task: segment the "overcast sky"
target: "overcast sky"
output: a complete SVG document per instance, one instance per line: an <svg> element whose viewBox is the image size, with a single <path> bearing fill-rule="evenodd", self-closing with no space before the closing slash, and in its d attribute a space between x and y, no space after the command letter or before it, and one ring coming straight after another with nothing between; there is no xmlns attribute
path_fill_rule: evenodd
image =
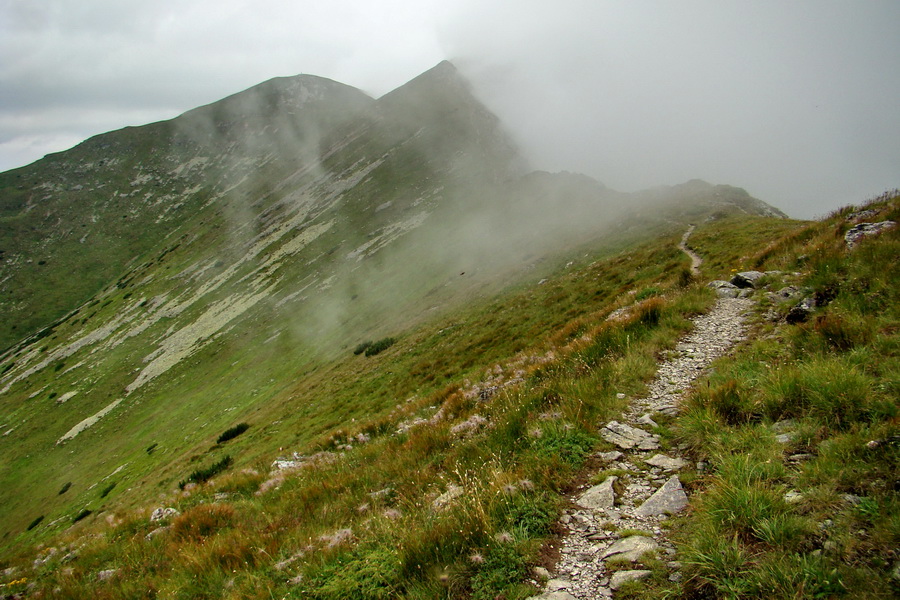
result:
<svg viewBox="0 0 900 600"><path fill-rule="evenodd" d="M63 150L94 134L172 117L275 76L312 73L350 84L378 97L445 59L451 59L472 82L477 94L504 122L537 168L585 172L617 190L628 191L695 178L736 185L800 218L822 215L839 206L859 202L900 185L900 4L897 0L677 0L293 0L0 0L0 171L27 164L49 152Z"/></svg>

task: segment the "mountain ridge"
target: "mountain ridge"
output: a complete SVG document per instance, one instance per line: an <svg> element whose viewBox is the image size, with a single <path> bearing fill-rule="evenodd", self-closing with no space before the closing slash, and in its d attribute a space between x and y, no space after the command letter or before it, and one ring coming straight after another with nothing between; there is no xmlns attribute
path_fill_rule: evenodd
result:
<svg viewBox="0 0 900 600"><path fill-rule="evenodd" d="M184 466L204 457L207 430L226 427L232 417L258 418L275 438L283 410L298 441L309 444L351 415L384 414L400 394L426 394L454 375L432 357L410 368L422 378L414 385L374 370L342 387L322 373L345 368L345 356L357 343L406 335L507 289L526 289L568 263L604 249L625 247L680 229L683 222L748 212L718 200L713 186L695 186L693 197L669 203L664 192L647 195L617 193L582 175L527 172L496 117L473 96L452 65L442 65L377 100L340 84L322 83L342 100L314 98L289 115L296 102L279 100L292 80L264 84L168 121L97 136L66 153L0 175L0 290L4 353L0 358L1 501L7 508L3 532L21 531L33 517L35 498L51 513L65 515L111 472L137 490L176 483ZM471 340L472 356L491 355L491 339ZM61 478L80 480L79 491L63 496ZM328 389L327 401L310 395L306 388ZM529 327L542 332L549 324L535 317ZM113 498L130 496L124 483ZM507 322L500 334L519 331ZM525 348L528 331L515 346Z"/></svg>

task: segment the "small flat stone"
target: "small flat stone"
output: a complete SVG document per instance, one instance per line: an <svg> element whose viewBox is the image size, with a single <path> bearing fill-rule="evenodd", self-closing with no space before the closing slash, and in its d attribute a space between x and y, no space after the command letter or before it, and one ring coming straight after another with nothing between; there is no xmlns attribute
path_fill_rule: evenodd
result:
<svg viewBox="0 0 900 600"><path fill-rule="evenodd" d="M799 453L788 456L788 461L793 462L800 462L810 460L813 458L813 455L806 453Z"/></svg>
<svg viewBox="0 0 900 600"><path fill-rule="evenodd" d="M555 578L548 581L545 588L548 592L570 589L572 587L572 583L567 580L559 578Z"/></svg>
<svg viewBox="0 0 900 600"><path fill-rule="evenodd" d="M606 463L612 462L620 459L624 456L621 452L617 451L612 451L608 452L598 452L595 456L600 460Z"/></svg>
<svg viewBox="0 0 900 600"><path fill-rule="evenodd" d="M155 537L169 530L171 526L166 526L162 527L159 527L155 529L146 534L145 539L148 541L152 540Z"/></svg>
<svg viewBox="0 0 900 600"><path fill-rule="evenodd" d="M617 478L616 476L609 476L601 483L592 487L583 493L576 501L578 505L592 510L601 511L610 508L614 506L615 495L613 485Z"/></svg>
<svg viewBox="0 0 900 600"><path fill-rule="evenodd" d="M534 596L529 598L528 600L579 600L574 596L565 591L554 591L552 592L546 592L538 596Z"/></svg>
<svg viewBox="0 0 900 600"><path fill-rule="evenodd" d="M797 436L795 432L790 432L786 433L775 435L775 440L779 443L784 444L788 444L795 440Z"/></svg>
<svg viewBox="0 0 900 600"><path fill-rule="evenodd" d="M637 509L634 514L638 516L646 516L666 514L674 514L684 509L688 503L688 498L684 492L677 474L673 476Z"/></svg>
<svg viewBox="0 0 900 600"><path fill-rule="evenodd" d="M614 558L633 562L638 560L642 554L658 549L658 544L653 539L645 536L633 535L615 542L605 551L601 557L603 559Z"/></svg>
<svg viewBox="0 0 900 600"><path fill-rule="evenodd" d="M800 503L803 499L803 494L796 490L791 490L784 494L783 498L786 503L791 504Z"/></svg>
<svg viewBox="0 0 900 600"><path fill-rule="evenodd" d="M645 425L652 427L658 427L658 424L654 421L649 413L642 415L636 422Z"/></svg>
<svg viewBox="0 0 900 600"><path fill-rule="evenodd" d="M601 429L600 434L605 440L618 446L623 449L656 450L659 446L659 440L658 436L651 434L647 431L614 421L610 421Z"/></svg>
<svg viewBox="0 0 900 600"><path fill-rule="evenodd" d="M652 572L648 570L629 570L625 571L619 571L612 574L609 585L611 589L616 590L622 585L627 582L640 580L648 577Z"/></svg>
<svg viewBox="0 0 900 600"><path fill-rule="evenodd" d="M644 462L650 465L666 470L679 470L686 466L687 462L679 458L674 458L661 454L657 454Z"/></svg>
<svg viewBox="0 0 900 600"><path fill-rule="evenodd" d="M793 419L784 419L772 424L771 427L772 431L776 433L782 433L796 429L797 425L797 421Z"/></svg>

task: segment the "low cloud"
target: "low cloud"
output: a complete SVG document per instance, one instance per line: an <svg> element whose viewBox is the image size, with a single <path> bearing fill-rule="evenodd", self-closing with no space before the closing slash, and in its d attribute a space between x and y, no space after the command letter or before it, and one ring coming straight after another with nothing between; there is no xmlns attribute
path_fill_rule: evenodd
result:
<svg viewBox="0 0 900 600"><path fill-rule="evenodd" d="M900 41L893 28L900 20L900 4L893 2L846 3L835 0L755 3L566 0L550 3L535 0L380 2L349 0L313 4L268 0L211 0L146 2L103 0L88 2L3 0L0 13L0 169L11 168L110 129L168 118L276 76L306 72L339 80L377 97L448 57L472 80L478 94L503 120L536 166L584 172L624 191L696 178L740 186L796 216L807 218L899 185L900 114L895 107L900 91Z"/></svg>

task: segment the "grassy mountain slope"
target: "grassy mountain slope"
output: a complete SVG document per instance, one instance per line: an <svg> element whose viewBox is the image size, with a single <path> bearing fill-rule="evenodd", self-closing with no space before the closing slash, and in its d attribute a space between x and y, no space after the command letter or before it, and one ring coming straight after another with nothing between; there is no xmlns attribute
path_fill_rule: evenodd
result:
<svg viewBox="0 0 900 600"><path fill-rule="evenodd" d="M42 528L63 532L50 547L6 560L14 591L34 582L45 597L294 597L341 598L528 597L530 566L551 557L555 522L568 486L591 473L591 452L608 449L596 433L599 424L615 417L625 404L616 394L638 395L654 373L657 355L671 347L689 325L687 319L713 303L711 291L684 275L688 260L675 249L681 231L672 227L651 241L622 241L584 253L541 285L533 282L427 322L375 357L348 354L322 370L284 385L271 401L246 414L250 429L235 439L215 444L225 421L194 447L196 459L175 466L154 501L128 496L126 470L83 492L76 477L70 489L92 513L72 526L73 512L56 524L41 522L19 540L40 537ZM664 444L685 444L708 468L681 475L692 494L692 510L673 522L687 576L673 584L663 561L643 559L653 576L619 591L623 597L889 597L897 591L892 577L900 531L896 527L897 399L896 227L849 250L842 239L859 209L846 209L817 224L737 214L699 224L691 243L704 258L703 278L727 277L732 270L772 269L768 291L791 284L823 300L804 324L785 323L787 308L761 290L755 334L733 356L721 360L706 385L698 385L683 414L659 428ZM205 484L172 490L192 469L207 467L233 456L237 463ZM872 221L900 217L900 198L893 196L866 207ZM274 457L301 454L297 468L281 472L269 466ZM788 443L777 442L771 424L794 419ZM151 523L151 509L175 507L181 515ZM611 310L632 304L631 316L623 321L605 321ZM163 443L133 461L159 461ZM303 410L316 401L325 411Z"/></svg>
<svg viewBox="0 0 900 600"><path fill-rule="evenodd" d="M654 354L667 346L712 299L704 289L692 286L676 244L688 222L697 222L710 268L727 269L774 240L803 228L739 189L697 182L635 194L619 194L580 174L528 172L495 118L475 99L450 63L444 63L377 101L341 84L308 76L274 80L170 121L106 134L28 167L1 174L3 321L8 349L0 360L0 544L10 558L50 539L79 558L56 556L26 575L64 597L90 594L99 570L120 569L105 593L115 596L247 597L306 593L324 597L488 593L521 583L523 570L548 532L562 491L597 441L592 422L617 410L616 392L637 390L652 372ZM176 535L143 546L149 508L176 505L185 516ZM431 500L454 484L478 492L445 514L431 510ZM319 458L283 480L269 468L276 456L298 453ZM376 582L345 580L337 573L348 560L380 565ZM642 302L632 321L604 325L607 313L636 299ZM229 474L181 495L178 484L209 475L216 464ZM361 344L390 337L395 342L375 357L352 351ZM294 560L290 575L275 566L311 543L317 550ZM348 527L357 543L352 546L320 539ZM250 426L240 436L217 444L220 434L243 422ZM490 541L505 531L517 540L510 548ZM287 586L301 571L310 587ZM97 546L85 544L94 530L105 532ZM504 575L481 565L514 565ZM505 496L507 483L527 494ZM735 236L733 243L715 243L717 235ZM470 550L486 562L465 562Z"/></svg>

